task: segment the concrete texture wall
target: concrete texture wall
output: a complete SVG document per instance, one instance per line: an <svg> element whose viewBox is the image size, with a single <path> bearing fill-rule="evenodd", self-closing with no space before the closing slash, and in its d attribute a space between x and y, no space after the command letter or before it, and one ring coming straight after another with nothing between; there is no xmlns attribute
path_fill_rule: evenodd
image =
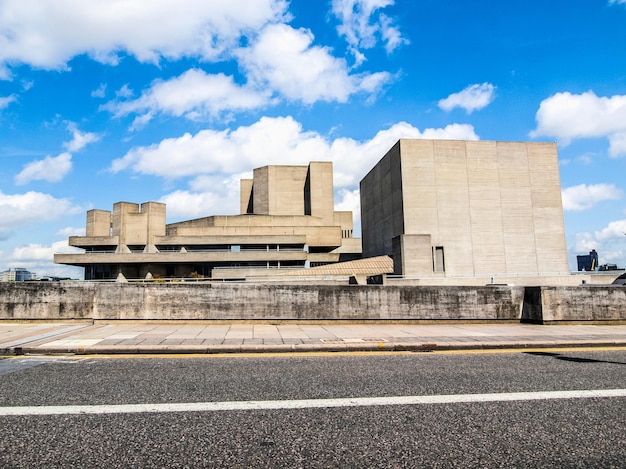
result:
<svg viewBox="0 0 626 469"><path fill-rule="evenodd" d="M304 188L308 170L308 166L266 166L254 169L253 174L253 208L254 214L265 215L305 215Z"/></svg>
<svg viewBox="0 0 626 469"><path fill-rule="evenodd" d="M311 209L309 215L321 218L325 224L334 224L335 222L333 183L333 168L331 162L311 162L308 167L308 172L305 187L305 206Z"/></svg>
<svg viewBox="0 0 626 469"><path fill-rule="evenodd" d="M626 321L626 286L585 286L581 287L536 287L529 292L527 304L523 314L523 319L528 319L532 322L548 323L554 323L572 321L590 321L611 323L621 321ZM536 298L539 293L539 299L532 300L530 294Z"/></svg>
<svg viewBox="0 0 626 469"><path fill-rule="evenodd" d="M240 214L250 214L254 213L253 196L253 179L240 179Z"/></svg>
<svg viewBox="0 0 626 469"><path fill-rule="evenodd" d="M86 217L86 236L101 237L107 237L111 236L111 228L112 220L111 212L103 210L94 209L87 211Z"/></svg>
<svg viewBox="0 0 626 469"><path fill-rule="evenodd" d="M403 185L400 160L400 142L398 142L363 179L360 184L362 237L363 257L373 257L381 255L393 255L392 239L405 233L403 208L402 204L403 200L402 193Z"/></svg>
<svg viewBox="0 0 626 469"><path fill-rule="evenodd" d="M310 321L357 320L435 321L442 320L488 321L493 320L544 322L575 321L626 321L626 287L530 287L485 286L481 287L420 287L305 285L191 284L180 283L146 284L67 282L27 282L21 283L0 283L0 320L67 320L80 319L103 320L219 320Z"/></svg>
<svg viewBox="0 0 626 469"><path fill-rule="evenodd" d="M568 273L559 171L556 145L552 143L476 141L416 140L402 139L389 151L361 182L363 252L365 256L391 255L391 239L401 235L430 235L433 248L443 247L446 274L454 276L522 275ZM420 258L403 258L404 276L428 276L434 271Z"/></svg>

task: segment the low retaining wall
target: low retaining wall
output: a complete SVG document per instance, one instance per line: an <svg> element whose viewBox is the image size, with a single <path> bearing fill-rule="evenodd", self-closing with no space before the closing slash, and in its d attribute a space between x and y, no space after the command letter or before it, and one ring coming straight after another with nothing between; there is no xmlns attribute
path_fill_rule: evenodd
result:
<svg viewBox="0 0 626 469"><path fill-rule="evenodd" d="M599 323L626 323L626 286L595 286L591 285L576 287L526 287L522 317L522 321L547 324L554 323L591 321Z"/></svg>
<svg viewBox="0 0 626 469"><path fill-rule="evenodd" d="M9 320L201 320L326 321L347 320L370 321L436 321L440 320L485 321L495 320L536 322L579 321L626 321L626 287L531 287L497 286L470 287L321 285L270 285L190 283L145 284L73 282L24 282L20 283L0 283L0 319Z"/></svg>

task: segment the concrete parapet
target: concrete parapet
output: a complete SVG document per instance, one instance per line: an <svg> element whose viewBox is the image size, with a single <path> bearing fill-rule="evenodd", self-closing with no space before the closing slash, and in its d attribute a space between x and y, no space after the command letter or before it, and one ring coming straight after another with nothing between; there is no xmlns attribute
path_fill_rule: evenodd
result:
<svg viewBox="0 0 626 469"><path fill-rule="evenodd" d="M588 321L614 323L619 322L626 322L626 288L622 286L593 286L589 285L582 287L541 287L541 322L545 324L573 321Z"/></svg>
<svg viewBox="0 0 626 469"><path fill-rule="evenodd" d="M395 321L399 322L474 321L521 321L541 323L575 321L626 322L626 287L555 287L482 286L472 287L349 285L262 285L215 283L161 283L28 282L0 284L0 320L97 320L101 321L132 320L172 321L180 320L300 322L341 321Z"/></svg>

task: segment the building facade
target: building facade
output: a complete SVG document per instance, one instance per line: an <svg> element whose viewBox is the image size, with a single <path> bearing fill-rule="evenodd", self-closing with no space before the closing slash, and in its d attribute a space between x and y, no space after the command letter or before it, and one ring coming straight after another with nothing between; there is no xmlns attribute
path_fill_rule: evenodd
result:
<svg viewBox="0 0 626 469"><path fill-rule="evenodd" d="M568 267L558 161L556 144L546 143L484 141L404 140L398 141L360 182L363 257L390 255L394 261L394 272L408 278L422 278L441 279L450 277L488 279L507 277L569 275Z"/></svg>
<svg viewBox="0 0 626 469"><path fill-rule="evenodd" d="M166 204L155 202L139 204L124 202L114 204L113 211L91 210L87 212L86 235L69 237L69 245L84 249L82 254L55 254L55 263L85 267L85 279L115 279L121 274L128 279L139 279L147 276L176 278L193 277L226 279L273 275L280 269L300 269L361 258L361 240L353 237L352 212L334 211L332 162L312 162L307 166L267 166L253 170L253 179L240 181L240 215L213 216L166 224Z"/></svg>
<svg viewBox="0 0 626 469"><path fill-rule="evenodd" d="M33 273L24 268L11 268L0 273L0 281L5 282L20 282L33 280L36 277Z"/></svg>

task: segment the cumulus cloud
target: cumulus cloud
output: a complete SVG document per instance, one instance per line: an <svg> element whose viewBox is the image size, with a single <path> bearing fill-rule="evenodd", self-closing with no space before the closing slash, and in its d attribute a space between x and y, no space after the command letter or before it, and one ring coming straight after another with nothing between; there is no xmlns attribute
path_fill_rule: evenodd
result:
<svg viewBox="0 0 626 469"><path fill-rule="evenodd" d="M562 145L568 145L572 140L584 138L607 138L609 142L609 156L616 157L626 155L626 95L618 95L610 97L598 97L592 90L581 94L574 94L567 92L558 93L542 101L536 115L537 128L530 133L531 137L548 136L558 138Z"/></svg>
<svg viewBox="0 0 626 469"><path fill-rule="evenodd" d="M623 220L612 221L604 228L595 232L595 238L600 241L606 241L612 239L618 239L626 242L626 219L621 219Z"/></svg>
<svg viewBox="0 0 626 469"><path fill-rule="evenodd" d="M26 164L21 172L15 176L14 180L17 185L23 185L35 180L42 180L50 182L59 182L68 174L72 167L72 154L65 152L55 157L48 156L43 159Z"/></svg>
<svg viewBox="0 0 626 469"><path fill-rule="evenodd" d="M76 55L87 54L101 63L116 64L122 54L132 55L141 62L159 63L160 58L177 59L184 57L198 57L205 60L216 60L225 50L237 46L240 37L253 34L269 23L283 20L288 6L285 0L182 0L175 2L160 0L146 2L142 0L56 0L50 3L38 0L0 1L0 78L10 78L9 64L25 64L44 69L65 69L69 60Z"/></svg>
<svg viewBox="0 0 626 469"><path fill-rule="evenodd" d="M11 195L0 192L0 213L2 213L2 217L0 217L0 231L8 232L19 227L30 223L54 220L62 216L79 213L82 208L71 203L70 199L59 199L47 194L32 191L22 194L17 194Z"/></svg>
<svg viewBox="0 0 626 469"><path fill-rule="evenodd" d="M34 243L23 246L16 247L1 261L5 264L11 267L23 267L34 273L39 277L46 276L54 276L64 278L82 278L82 268L77 267L54 264L53 259L55 253L79 253L83 250L69 246L67 240L55 242L49 245L37 244Z"/></svg>
<svg viewBox="0 0 626 469"><path fill-rule="evenodd" d="M393 19L379 11L394 4L394 0L332 0L332 13L341 21L337 29L338 33L345 38L351 50L355 56L359 65L366 58L359 50L364 49L369 49L375 46L380 41L384 44L384 48L389 53L404 44L408 44L408 40L402 36L401 32L394 24Z"/></svg>
<svg viewBox="0 0 626 469"><path fill-rule="evenodd" d="M168 219L190 219L213 215L228 215L240 213L239 199L240 195L240 179L251 179L253 175L252 171L229 175L223 174L203 174L196 177L189 182L189 190L179 190L165 195L158 201L167 204L167 213Z"/></svg>
<svg viewBox="0 0 626 469"><path fill-rule="evenodd" d="M350 190L342 187L337 193L335 199L335 210L340 211L350 211L353 215L353 227L354 237L359 237L361 229L360 195L360 190L358 189Z"/></svg>
<svg viewBox="0 0 626 469"><path fill-rule="evenodd" d="M582 232L576 233L572 254L578 255L587 253L593 249L597 250L600 264L609 263L616 263L622 267L626 267L626 218L609 222L604 228L590 232ZM624 214L626 217L626 210Z"/></svg>
<svg viewBox="0 0 626 469"><path fill-rule="evenodd" d="M50 245L30 244L14 248L10 259L14 261L18 261L21 265L34 263L38 263L40 261L52 261L53 257L55 253L76 253L83 252L83 250L69 246L67 241L59 241Z"/></svg>
<svg viewBox="0 0 626 469"><path fill-rule="evenodd" d="M450 94L447 98L440 100L438 104L442 110L449 111L457 107L463 108L469 114L476 110L482 109L491 103L495 98L495 94L496 86L488 83L470 85L461 91L457 93Z"/></svg>
<svg viewBox="0 0 626 469"><path fill-rule="evenodd" d="M159 201L167 205L167 213L168 219L190 219L202 217L215 214L226 215L238 213L239 201L234 197L225 197L221 194L214 192L194 192L183 190L178 190L162 197Z"/></svg>
<svg viewBox="0 0 626 469"><path fill-rule="evenodd" d="M258 40L249 47L240 50L236 53L252 84L259 88L269 87L288 99L306 104L311 104L319 100L328 101L346 102L349 97L356 93L375 93L392 78L388 72L350 74L345 60L334 57L328 48L313 45L313 35L309 30L292 28L284 23L267 26L259 36Z"/></svg>
<svg viewBox="0 0 626 469"><path fill-rule="evenodd" d="M106 94L107 84L103 83L101 83L99 87L91 92L91 97L100 98L104 98Z"/></svg>
<svg viewBox="0 0 626 469"><path fill-rule="evenodd" d="M179 76L166 81L161 80L157 81L137 99L124 101L116 100L108 103L102 108L110 111L118 117L133 113L140 113L132 127L144 125L157 113L164 113L177 117L184 116L191 119L197 119L209 117L216 117L226 111L230 112L247 110L257 108L267 103L269 96L268 92L254 90L249 87L236 84L232 77L221 74L210 75L201 70L191 69Z"/></svg>
<svg viewBox="0 0 626 469"><path fill-rule="evenodd" d="M583 184L567 188L562 191L563 209L567 211L581 211L590 209L597 203L607 200L620 200L624 195L623 191L612 184L602 184L588 185Z"/></svg>
<svg viewBox="0 0 626 469"><path fill-rule="evenodd" d="M126 99L131 98L134 94L133 90L131 89L130 88L128 84L124 84L120 89L115 92L116 97Z"/></svg>
<svg viewBox="0 0 626 469"><path fill-rule="evenodd" d="M585 254L595 249L598 250L599 242L594 238L592 233L588 232L579 232L581 233L576 233L575 238L574 252L580 254Z"/></svg>
<svg viewBox="0 0 626 469"><path fill-rule="evenodd" d="M332 141L314 132L303 131L301 125L290 117L282 118L264 118L249 127L241 127L231 132L202 131L194 136L188 134L178 139L167 139L157 146L138 148L114 163L114 169L118 171L128 167L138 172L169 178L175 174L179 177L194 177L189 183L190 190L178 190L162 197L159 201L167 205L168 218L183 219L194 218L215 214L239 214L239 189L240 179L251 178L254 167L275 164L307 164L313 160L333 161L336 195L335 209L352 211L354 215L354 225L357 232L360 228L360 208L359 190L355 187L368 170L401 138L456 139L479 139L470 125L453 124L444 128L420 130L403 121L377 133L371 140L359 141L348 138L339 138Z"/></svg>
<svg viewBox="0 0 626 469"><path fill-rule="evenodd" d="M0 97L0 110L1 110L7 107L13 102L17 101L17 97L14 95L9 95L11 96L4 97Z"/></svg>
<svg viewBox="0 0 626 469"><path fill-rule="evenodd" d="M100 140L101 136L97 133L85 132L81 132L77 127L75 123L70 122L67 124L67 128L72 134L72 140L68 142L63 142L63 147L70 152L75 152L79 151L87 145L96 142Z"/></svg>
<svg viewBox="0 0 626 469"><path fill-rule="evenodd" d="M124 157L114 160L110 169L115 173L128 168L138 173L154 175L170 179L197 176L204 174L228 174L239 173L270 164L306 164L310 161L317 160L334 161L336 187L346 187L356 184L360 179L388 150L399 138L465 139L474 140L479 139L471 125L453 124L444 128L420 130L403 121L377 133L372 139L360 142L349 138L338 138L332 141L316 132L302 130L302 125L291 117L281 117L275 118L263 117L257 123L232 130L203 130L194 135L188 133L178 138L168 138L155 145L133 148Z"/></svg>
<svg viewBox="0 0 626 469"><path fill-rule="evenodd" d="M67 227L57 231L56 235L67 237L72 236L85 236L86 231L85 227L80 228L72 227Z"/></svg>

